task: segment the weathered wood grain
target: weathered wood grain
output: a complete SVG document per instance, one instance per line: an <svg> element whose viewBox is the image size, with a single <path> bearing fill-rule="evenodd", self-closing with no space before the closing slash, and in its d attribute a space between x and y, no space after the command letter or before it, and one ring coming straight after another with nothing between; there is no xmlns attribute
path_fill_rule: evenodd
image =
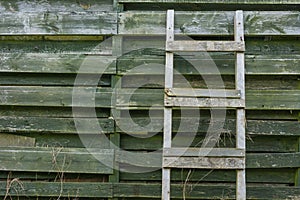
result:
<svg viewBox="0 0 300 200"><path fill-rule="evenodd" d="M17 86L15 85L24 86L73 86L75 82L77 74L63 74L59 73L55 74L51 73L52 74L44 73L40 74L30 73L25 73L21 72L23 73L0 73L0 85L12 85ZM98 80L99 75L91 74L80 74L81 77L86 77L83 79L87 80L81 85L90 86L96 85L99 86L106 87L110 86L110 81L111 83L110 76L108 75L102 75L97 83L93 82L97 78ZM50 67L52 72L53 68ZM61 67L60 69L57 71L60 71Z"/></svg>
<svg viewBox="0 0 300 200"><path fill-rule="evenodd" d="M251 109L260 110L298 110L300 107L300 90L246 90L246 109L251 110ZM159 89L141 89L137 90L133 89L123 89L118 91L117 98L117 106L121 108L125 109L125 107L130 107L135 110L138 107L163 106L163 97L164 91Z"/></svg>
<svg viewBox="0 0 300 200"><path fill-rule="evenodd" d="M70 0L58 1L44 1L40 0L31 2L31 1L14 0L9 2L5 1L6 0L1 0L0 3L0 11L3 12L9 13L36 12L46 12L44 11L53 12L59 12L57 11L66 12L71 12L98 11L112 11L113 7L113 3L112 0L99 0L101 1L96 0L74 1Z"/></svg>
<svg viewBox="0 0 300 200"><path fill-rule="evenodd" d="M299 0L291 0L287 1L275 0L266 0L262 1L244 0L240 1L232 0L215 0L211 1L205 0L121 0L118 2L123 3L176 3L181 4L186 3L201 4L205 3L218 4L225 4L223 5L230 4L280 4L278 5L287 4L300 4Z"/></svg>
<svg viewBox="0 0 300 200"><path fill-rule="evenodd" d="M233 35L233 18L234 12L223 12L175 12L175 33L179 34L198 35ZM300 30L299 17L300 12L278 12L274 11L270 12L259 11L249 11L244 13L245 25L245 35L249 36L260 35L299 35ZM165 34L165 21L166 13L158 11L156 12L143 11L145 12L131 11L119 13L120 22L119 23L119 34L132 35L143 35L147 34L152 35L161 35Z"/></svg>
<svg viewBox="0 0 300 200"><path fill-rule="evenodd" d="M73 35L78 35L82 34L89 35L95 35L99 34L106 35L117 34L117 16L115 12L99 11L92 12L84 11L75 12L73 11L57 11L53 12L45 11L41 11L39 12L5 12L0 14L2 21L0 27L0 31L1 35L41 35L45 34L50 35L58 35L56 34L64 35L68 34ZM84 19L82 18L84 15Z"/></svg>
<svg viewBox="0 0 300 200"><path fill-rule="evenodd" d="M115 63L116 58L112 56L87 55L77 54L60 54L38 53L27 53L23 54L13 53L6 54L2 53L1 56L0 65L1 63L0 72L19 72L32 73L66 73L77 74L75 73L99 74L99 78L103 74L116 74L116 69Z"/></svg>
<svg viewBox="0 0 300 200"><path fill-rule="evenodd" d="M68 107L72 106L79 107L94 107L96 104L96 107L111 107L111 100L112 88L101 88L87 87L83 89L78 87L49 87L27 86L1 86L0 89L0 104L3 105L28 106L49 106ZM92 99L94 103L90 103L91 105L87 103L92 101L86 99L94 98L92 96L95 95L95 100ZM72 102L72 97L77 98L77 102L76 101ZM73 96L73 90L76 91ZM78 99L79 98L83 100Z"/></svg>
<svg viewBox="0 0 300 200"><path fill-rule="evenodd" d="M300 123L297 121L282 121L260 120L247 120L246 132L250 135L288 136L299 136L300 133L298 131L300 127ZM154 132L158 132L162 129L163 125L162 118L152 118L150 122L149 116L144 118L136 118L130 119L124 118L116 119L116 128L119 133L123 130L129 131L126 133L138 134L144 131L143 126L150 123L149 129L149 133ZM175 117L173 119L172 132L184 132L188 133L194 131L196 126L198 132L202 133L206 133L210 124L213 127L214 123L208 118L201 117L200 121L198 118L187 117L183 118ZM221 132L235 134L235 124L236 120L231 119L224 120L224 126ZM132 119L137 126L132 126ZM216 120L216 125L221 121ZM199 126L195 125L199 124Z"/></svg>
<svg viewBox="0 0 300 200"><path fill-rule="evenodd" d="M23 136L14 135L10 134L0 133L0 147L34 147L35 145L35 138Z"/></svg>
<svg viewBox="0 0 300 200"><path fill-rule="evenodd" d="M163 160L163 166L167 168L183 168L202 169L244 169L245 167L245 159L243 158L229 158L217 157L219 158L211 157L164 157Z"/></svg>
<svg viewBox="0 0 300 200"><path fill-rule="evenodd" d="M54 118L72 118L73 116L72 108L68 107L28 107L6 106L1 106L0 109L0 115L3 117L22 117L27 118L25 117L31 118L29 117ZM108 118L110 115L110 109L108 108L97 108L92 110L91 108L82 108L76 110L76 116L80 118L84 118L89 117L91 112L96 112L96 116L99 118Z"/></svg>
<svg viewBox="0 0 300 200"><path fill-rule="evenodd" d="M299 168L300 164L300 152L294 153L246 153L246 168L253 169L272 168L276 169L281 168ZM161 154L157 153L153 154L153 153L140 152L136 152L132 154L119 152L117 155L116 159L119 163L132 165L134 166L154 168L161 167L162 161ZM184 168L184 166L180 165L179 168ZM204 161L205 165L208 161ZM213 161L214 164L218 162ZM136 155L135 157L132 155ZM138 155L138 159L136 159L137 157Z"/></svg>
<svg viewBox="0 0 300 200"><path fill-rule="evenodd" d="M247 152L279 152L283 153L296 152L298 147L297 146L297 136L290 137L274 136L252 136L246 139L247 147ZM122 135L121 145L122 149L136 151L138 150L153 151L160 149L162 146L162 137L159 135L147 138L140 138L124 135ZM234 148L235 140L234 136L226 135L222 136L221 137L219 142L216 147L220 147ZM196 136L194 140L190 146L193 147L200 147L204 140L204 136ZM187 135L182 136L177 139L182 139L182 141L173 141L173 147L186 147L186 145L182 144Z"/></svg>
<svg viewBox="0 0 300 200"><path fill-rule="evenodd" d="M216 185L198 184L196 185L191 185L189 184L185 186L181 184L172 185L171 190L171 197L175 198L182 199L183 195L183 189L186 188L185 194L187 199L218 199L222 198L227 199L235 199L235 184L227 185ZM269 186L261 184L260 186L259 184L255 186L247 186L247 199L284 199L288 197L296 199L300 196L299 187L277 186ZM117 197L123 197L128 195L128 199L136 197L139 198L160 198L160 189L161 185L151 184L141 184L143 183L135 184L122 183L120 184L114 185L114 195ZM262 198L262 193L264 195Z"/></svg>
<svg viewBox="0 0 300 200"><path fill-rule="evenodd" d="M37 197L37 195L40 200L40 197L51 197L56 196L69 198L72 197L76 198L79 196L84 198L93 197L101 197L105 198L112 197L113 193L112 192L112 185L108 183L94 183L90 182L86 183L72 182L44 182L40 181L34 182L29 182L20 180L19 182L15 182L11 184L11 187L8 192L8 196L11 196L17 198L24 196L28 198L29 197ZM1 196L5 196L6 192L6 181L0 182L0 188L1 186L0 192Z"/></svg>
<svg viewBox="0 0 300 200"><path fill-rule="evenodd" d="M89 150L94 153L91 155L86 149L56 148L9 148L0 148L1 162L0 169L4 171L13 171L48 172L54 172L77 173L91 173L110 174L114 171L107 165L113 166L113 150L109 149L99 149ZM102 160L103 164L93 156L94 154L98 159Z"/></svg>
<svg viewBox="0 0 300 200"><path fill-rule="evenodd" d="M77 132L76 126L84 127L87 127L85 133L110 133L114 132L114 121L111 119L97 119L98 124L93 124L94 121L88 118L76 118L76 125L73 118L59 118L37 117L31 117L13 116L9 117L5 116L6 117L0 116L0 131L14 133L58 133L77 134L78 130ZM97 126L101 126L101 130L97 130ZM80 132L83 133L83 131Z"/></svg>
<svg viewBox="0 0 300 200"><path fill-rule="evenodd" d="M246 75L246 89L276 90L294 90L298 89L299 80L298 80L297 76L279 76L281 75L274 76L270 75L266 76L260 75L259 76L253 75ZM145 88L163 88L163 82L164 80L162 75L126 75L122 77L122 87L127 88L136 88L136 85L141 85ZM187 87L187 83L194 88L198 88L207 89L207 85L203 78L202 76L192 75L188 75L182 76L178 76L174 75L174 88L183 88ZM216 83L210 86L213 88L222 88L221 90L225 88L228 89L235 89L234 84L234 76L221 76L224 84L222 87L220 84ZM215 76L210 76L206 75L205 80L209 80L211 84L215 78ZM225 95L228 97L231 97L230 93ZM183 92L187 94L186 89L182 89L186 92ZM211 94L215 93L212 90Z"/></svg>
<svg viewBox="0 0 300 200"><path fill-rule="evenodd" d="M196 182L200 180L204 182L235 182L236 174L235 170L213 170L215 171L207 170L192 170L189 176L189 169L173 169L171 176L171 180L176 181L185 181L188 176L189 178L189 182ZM247 175L246 179L248 183L294 183L294 169L247 169L246 175ZM153 172L139 174L133 173L127 173L123 172L120 174L121 180L128 181L146 181L144 180L153 181L161 181L161 171L155 171Z"/></svg>

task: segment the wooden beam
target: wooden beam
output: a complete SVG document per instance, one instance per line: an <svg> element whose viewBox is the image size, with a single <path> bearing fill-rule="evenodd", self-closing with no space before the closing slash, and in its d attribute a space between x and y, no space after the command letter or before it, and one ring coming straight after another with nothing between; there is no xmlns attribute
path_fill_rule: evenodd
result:
<svg viewBox="0 0 300 200"><path fill-rule="evenodd" d="M217 157L219 158L211 157L202 157L198 156L200 157L164 157L163 160L163 167L168 168L186 168L191 169L189 168L196 169L244 169L245 167L245 159L240 157L236 158L233 157L231 158Z"/></svg>
<svg viewBox="0 0 300 200"><path fill-rule="evenodd" d="M177 19L175 22L175 34L196 35L233 35L233 20L234 12L205 12L201 11L195 12L189 12L186 11L182 12L176 12L175 17ZM274 11L270 12L254 11L244 11L245 27L245 35L248 36L273 35L299 35L300 30L300 26L298 26L298 18L300 14L298 11ZM119 34L130 35L161 35L165 34L165 12L157 11L153 12L147 11L127 11L119 14L120 21Z"/></svg>
<svg viewBox="0 0 300 200"><path fill-rule="evenodd" d="M6 148L0 148L1 161L0 165L0 169L4 171L44 172L75 173L85 173L108 174L112 174L113 170L108 166L112 166L113 160L114 151L110 149L88 149L90 150L75 148L76 149L68 148L49 148Z"/></svg>
<svg viewBox="0 0 300 200"><path fill-rule="evenodd" d="M27 86L0 86L0 95L1 93L0 102L1 105L30 106L48 106L69 107L73 106L84 107L111 107L111 98L112 88L102 88L88 87L84 88L78 87L49 87ZM86 100L95 97L93 105L89 105L91 101ZM78 99L73 102L73 96ZM76 89L76 92L73 91Z"/></svg>
<svg viewBox="0 0 300 200"><path fill-rule="evenodd" d="M73 118L60 118L38 117L26 117L4 116L0 116L0 131L4 132L19 133L45 133L68 134L77 134L77 129ZM99 118L97 121L102 130L99 130L98 128L90 118L76 118L76 125L79 126L86 127L86 132L84 132L88 134L109 133L113 133L114 129L114 123L113 119L106 118Z"/></svg>
<svg viewBox="0 0 300 200"><path fill-rule="evenodd" d="M201 97L220 98L240 98L241 96L241 94L239 90L212 89L198 89L180 88L169 88L165 89L165 91L166 94L171 97L177 96L186 97Z"/></svg>
<svg viewBox="0 0 300 200"><path fill-rule="evenodd" d="M236 51L240 52L245 51L245 44L244 42L226 41L202 41L186 40L188 41L182 40L183 41L178 40L176 41L167 41L166 46L166 51L175 52L194 52L198 51L211 52L231 52Z"/></svg>
<svg viewBox="0 0 300 200"><path fill-rule="evenodd" d="M165 99L165 106L170 107L192 107L211 108L232 108L245 107L245 101L243 100L237 99L217 98L198 98L180 97L169 97Z"/></svg>
<svg viewBox="0 0 300 200"><path fill-rule="evenodd" d="M300 134L298 131L300 127L300 125L297 121L269 120L247 120L246 123L247 123L246 132L248 135L273 136L293 136L298 137ZM173 119L172 132L184 132L188 133L193 131L196 123L202 125L198 127L197 132L202 133L206 133L209 126L214 124L212 123L219 123L218 120L214 122L209 118L201 118L200 120L196 118L187 118L183 119L178 117L174 117ZM127 130L132 134L138 134L142 131L138 128L132 126L130 130L129 120L125 118L116 119L117 123L117 131L122 133L122 129L118 127L119 124ZM151 119L151 125L148 130L151 134L151 132L158 132L163 127L162 118L158 117ZM224 133L229 132L235 132L235 125L236 121L232 119L228 119L224 121ZM144 117L136 118L129 119L142 126L149 123L149 117ZM184 126L179 129L179 125Z"/></svg>
<svg viewBox="0 0 300 200"><path fill-rule="evenodd" d="M178 156L187 157L196 157L196 156L200 157L204 156L209 157L243 157L245 156L245 152L244 151L240 149L228 148L176 148L172 147L174 148L165 148L163 151L164 158L165 157L174 157Z"/></svg>
<svg viewBox="0 0 300 200"><path fill-rule="evenodd" d="M52 12L46 11L42 11L38 12L34 11L35 12L22 12L18 13L10 12L1 13L0 15L2 22L0 28L0 34L3 35L71 35L78 35L82 34L87 35L110 35L117 34L117 17L116 12L108 11L110 12L105 11L89 12L85 11L77 12L72 11L67 12L61 11ZM19 17L20 14L22 18Z"/></svg>
<svg viewBox="0 0 300 200"><path fill-rule="evenodd" d="M272 4L284 5L293 4L300 4L300 1L298 0L287 1L275 0L254 1L250 0L246 0L238 1L238 2L235 0L215 0L211 1L207 0L121 0L118 2L123 3L157 3L155 4L162 3L173 3L190 4L188 3L197 4L208 4L206 3L215 4L224 4L222 5L231 4L241 5L244 4L259 4L257 5L266 4Z"/></svg>
<svg viewBox="0 0 300 200"><path fill-rule="evenodd" d="M0 133L0 147L34 147L35 145L35 138L23 136L15 135L10 134Z"/></svg>

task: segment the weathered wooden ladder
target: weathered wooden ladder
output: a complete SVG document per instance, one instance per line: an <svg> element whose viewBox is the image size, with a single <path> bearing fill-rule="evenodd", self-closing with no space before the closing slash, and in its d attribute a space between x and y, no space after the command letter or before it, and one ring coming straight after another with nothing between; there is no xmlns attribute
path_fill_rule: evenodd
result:
<svg viewBox="0 0 300 200"><path fill-rule="evenodd" d="M195 41L191 40L179 41L174 41L174 10L167 10L167 16L166 39L166 55L165 78L165 97L164 120L163 153L162 200L169 200L171 195L171 168L218 169L237 169L236 192L236 199L241 200L246 199L245 157L245 72L244 53L245 49L244 36L243 11L236 11L234 22L234 41ZM229 108L236 109L236 148L214 148L210 149L198 148L172 148L171 142L172 138L172 108L174 107L222 108ZM197 52L195 51L220 52L236 52L236 69L235 78L236 86L235 90L224 90L225 97L217 90L190 89L192 91L187 91L188 89L173 88L173 52Z"/></svg>

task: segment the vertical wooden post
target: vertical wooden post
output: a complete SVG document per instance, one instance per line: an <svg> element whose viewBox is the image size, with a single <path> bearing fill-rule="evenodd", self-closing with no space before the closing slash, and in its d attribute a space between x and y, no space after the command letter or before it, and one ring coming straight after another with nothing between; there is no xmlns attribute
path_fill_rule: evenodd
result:
<svg viewBox="0 0 300 200"><path fill-rule="evenodd" d="M300 186L300 169L299 167L296 171L295 182L295 186ZM298 152L300 152L300 136L298 139ZM300 111L298 114L298 122L300 122Z"/></svg>
<svg viewBox="0 0 300 200"><path fill-rule="evenodd" d="M242 52L236 52L236 67L235 65L236 71L236 89L241 91L241 99L245 101L245 68L244 53ZM245 113L245 109L243 108L241 109L237 109L236 124L236 145L238 149L241 149L245 150L246 148L245 135L246 118ZM246 178L245 169L241 170L237 170L236 191L236 199L239 200L245 200L246 198ZM241 11L236 11L234 23L234 29L235 41L238 42L244 42L244 35L243 16L243 12Z"/></svg>
<svg viewBox="0 0 300 200"><path fill-rule="evenodd" d="M112 43L112 55L117 57L115 58L117 59L122 55L123 45L123 37L121 36L113 36ZM112 144L111 148L117 149L113 147L120 147L120 135L116 130L116 124L115 126L114 133L110 135L110 140L113 145ZM118 164L115 160L114 163L114 174L109 176L109 182L116 183L120 182L119 175L119 168ZM119 80L120 82L121 77L116 74L117 75L112 75L111 80L111 87L117 89L117 87L120 87ZM120 117L120 111L116 109L115 104L116 106L116 99L114 99L112 99L113 105L111 112L111 116L115 119ZM119 198L113 198L110 200L116 200ZM117 94L113 96L116 98ZM116 69L117 67L117 61L116 63ZM117 90L114 91L117 92Z"/></svg>
<svg viewBox="0 0 300 200"><path fill-rule="evenodd" d="M165 107L164 110L164 125L163 144L163 148L171 148L172 134L172 107ZM165 88L172 88L173 86L173 53L169 52L166 52L166 56L165 75ZM170 199L171 181L171 171L172 170L163 168L162 173L162 200L168 200ZM167 17L166 22L167 20L166 33L166 42L169 41L173 41L174 39L174 10L168 10L167 13ZM167 97L165 93L165 100L166 98Z"/></svg>

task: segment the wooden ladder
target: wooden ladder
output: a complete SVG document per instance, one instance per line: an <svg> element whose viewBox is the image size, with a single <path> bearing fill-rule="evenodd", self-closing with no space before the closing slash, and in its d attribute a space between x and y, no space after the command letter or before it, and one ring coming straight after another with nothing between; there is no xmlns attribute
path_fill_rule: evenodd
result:
<svg viewBox="0 0 300 200"><path fill-rule="evenodd" d="M245 49L243 17L243 11L236 11L234 19L234 41L196 41L190 40L174 41L174 10L167 10L166 41L166 53L165 76L165 95L164 120L162 182L162 200L169 200L171 195L171 168L209 169L234 169L237 171L236 188L236 199L241 200L246 200L246 194L245 159L245 72L244 53ZM222 108L229 108L236 109L236 148L214 148L210 149L200 148L172 148L172 107ZM191 89L173 88L173 61L174 56L173 52L198 52L196 51L219 52L235 52L236 57L235 72L235 90L223 90L223 94L220 90Z"/></svg>

